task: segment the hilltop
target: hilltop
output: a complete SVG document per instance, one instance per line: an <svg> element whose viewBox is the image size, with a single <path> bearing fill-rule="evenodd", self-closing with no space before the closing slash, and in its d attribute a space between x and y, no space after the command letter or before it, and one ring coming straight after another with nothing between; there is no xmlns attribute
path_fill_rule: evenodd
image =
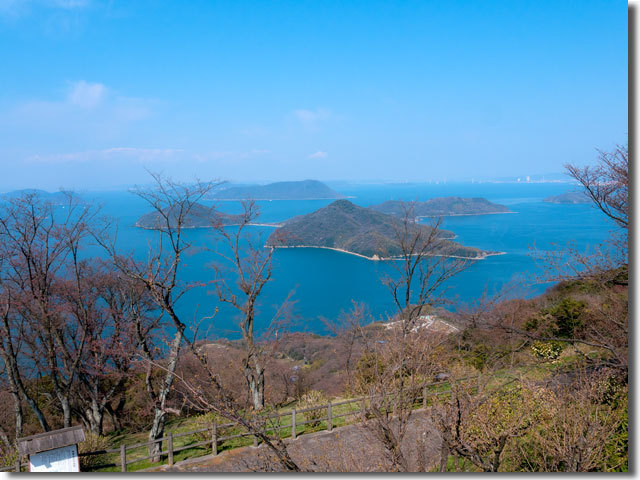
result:
<svg viewBox="0 0 640 480"><path fill-rule="evenodd" d="M563 204L583 204L590 203L590 199L585 193L581 192L566 192L566 193L558 195L546 197L543 201L548 203Z"/></svg>
<svg viewBox="0 0 640 480"><path fill-rule="evenodd" d="M8 192L1 195L2 198L7 199L15 199L32 195L33 196L41 198L43 200L58 206L68 204L69 200L68 193L63 191L51 192L39 189L21 189ZM80 201L80 197L76 194L73 194L74 201Z"/></svg>
<svg viewBox="0 0 640 480"><path fill-rule="evenodd" d="M321 182L314 180L306 180L302 181L297 181L279 182L263 185L233 186L215 191L211 194L211 198L229 200L241 200L245 199L264 200L297 200L320 199L335 199L344 198L344 195L340 194Z"/></svg>
<svg viewBox="0 0 640 480"><path fill-rule="evenodd" d="M241 215L229 215L218 211L213 207L209 207L196 203L191 208L190 213L186 216L184 228L208 228L220 224L225 225L236 225L240 223L241 219ZM164 227L165 220L159 212L155 211L143 215L138 219L135 225L136 227L148 229L156 229ZM175 212L172 212L171 219L174 227L176 215Z"/></svg>
<svg viewBox="0 0 640 480"><path fill-rule="evenodd" d="M267 244L276 247L311 247L335 249L359 255L371 259L394 257L402 253L396 237L396 232L403 227L401 220L394 217L371 209L358 206L347 200L337 200L329 205L306 215L299 216L289 220L269 237ZM488 253L472 247L465 247L449 240L455 236L451 231L439 230L438 235L440 242L438 254L474 258L484 258ZM422 229L427 237L432 227L412 223L411 229Z"/></svg>
<svg viewBox="0 0 640 480"><path fill-rule="evenodd" d="M506 206L493 203L484 198L466 198L453 196L455 197L442 197L430 199L424 202L410 202L413 207L413 214L418 217L439 216L472 215L476 215L502 213L512 213ZM370 207L370 208L389 215L404 216L404 210L403 206L406 202L391 200Z"/></svg>

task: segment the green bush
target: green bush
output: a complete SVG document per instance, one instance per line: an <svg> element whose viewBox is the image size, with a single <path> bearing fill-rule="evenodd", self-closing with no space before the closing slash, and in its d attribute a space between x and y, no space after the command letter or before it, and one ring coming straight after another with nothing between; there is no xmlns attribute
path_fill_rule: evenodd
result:
<svg viewBox="0 0 640 480"><path fill-rule="evenodd" d="M468 363L479 371L482 372L487 365L489 358L490 348L483 343L478 343L473 349L468 359Z"/></svg>
<svg viewBox="0 0 640 480"><path fill-rule="evenodd" d="M574 336L575 332L582 326L581 316L585 309L585 303L571 298L567 297L546 311L553 316L554 320L553 334L559 337L565 337L569 338Z"/></svg>

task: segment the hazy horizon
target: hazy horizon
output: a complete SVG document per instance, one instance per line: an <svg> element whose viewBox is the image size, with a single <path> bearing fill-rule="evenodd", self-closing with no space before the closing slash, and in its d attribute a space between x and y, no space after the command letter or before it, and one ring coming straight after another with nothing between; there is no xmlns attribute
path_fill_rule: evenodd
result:
<svg viewBox="0 0 640 480"><path fill-rule="evenodd" d="M628 141L628 6L626 2L491 1L487 2L295 2L191 2L184 4L87 0L0 0L0 47L5 73L0 91L0 155L3 167L0 192L26 188L90 190L149 183L148 169L182 180L219 178L240 184L309 179L358 182L449 182L561 174L564 163L587 164L596 161L597 149L609 150Z"/></svg>

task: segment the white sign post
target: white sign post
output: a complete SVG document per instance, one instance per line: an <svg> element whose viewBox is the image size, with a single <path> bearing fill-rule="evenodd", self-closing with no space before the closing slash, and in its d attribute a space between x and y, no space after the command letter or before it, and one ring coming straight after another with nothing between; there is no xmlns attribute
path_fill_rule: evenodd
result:
<svg viewBox="0 0 640 480"><path fill-rule="evenodd" d="M21 456L29 456L29 468L30 472L80 472L77 444L85 440L84 432L81 426L76 426L43 433L18 439L18 449Z"/></svg>

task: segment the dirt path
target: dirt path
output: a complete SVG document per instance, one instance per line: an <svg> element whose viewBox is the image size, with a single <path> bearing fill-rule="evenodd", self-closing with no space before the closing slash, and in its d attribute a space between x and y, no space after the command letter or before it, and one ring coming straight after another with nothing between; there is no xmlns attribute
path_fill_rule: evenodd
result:
<svg viewBox="0 0 640 480"><path fill-rule="evenodd" d="M389 471L389 464L384 449L369 429L359 424L355 424L335 429L331 432L325 431L301 435L294 441L286 440L289 453L294 461L305 471L328 472L364 472ZM149 471L182 472L234 472L279 471L280 467L269 450L263 446L256 447L244 447L226 451L218 455L186 460L171 467L166 465L155 468ZM440 435L430 422L425 410L418 410L413 414L402 446L402 450L409 463L409 470L414 471L428 470L439 463Z"/></svg>

